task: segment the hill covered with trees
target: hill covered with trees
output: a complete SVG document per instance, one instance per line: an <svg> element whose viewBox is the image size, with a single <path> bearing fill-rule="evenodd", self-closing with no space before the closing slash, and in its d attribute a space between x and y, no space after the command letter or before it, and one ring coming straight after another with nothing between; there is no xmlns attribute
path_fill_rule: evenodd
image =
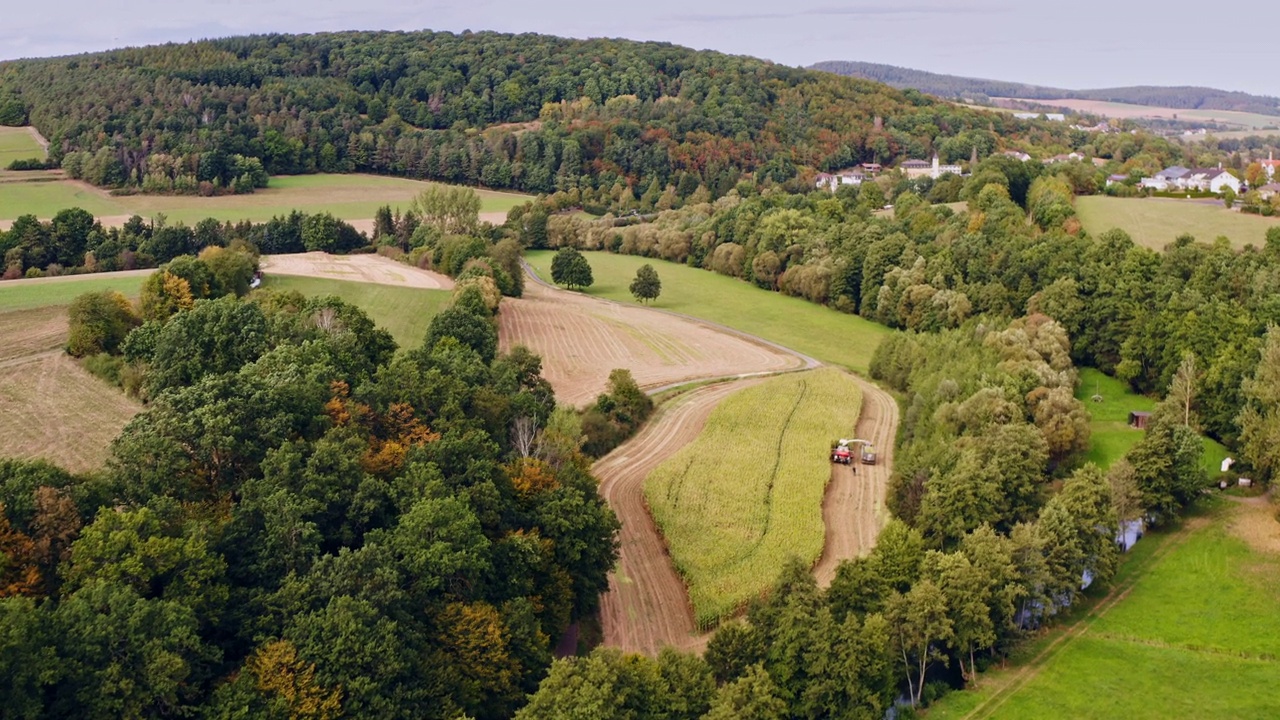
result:
<svg viewBox="0 0 1280 720"><path fill-rule="evenodd" d="M881 82L900 89L914 89L927 94L945 98L976 98L1005 97L1030 100L1079 99L1115 102L1179 109L1201 109L1226 110L1280 116L1280 98L1203 87L1181 86L1174 87L1140 86L1082 90L1072 90L1020 83L941 74L889 65L852 61L827 61L815 64L810 68L844 76L861 78Z"/></svg>
<svg viewBox="0 0 1280 720"><path fill-rule="evenodd" d="M1010 140L1034 126L1005 116L958 107L875 83L667 44L601 39L583 41L536 35L348 32L310 35L264 35L129 49L79 56L0 63L0 92L14 108L8 115L26 118L51 140L51 157L96 185L213 192L237 184L244 191L261 182L258 166L270 174L364 171L544 193L575 188L606 201L626 188L637 194L670 186L683 198L704 186L718 198L748 174L782 183L806 169L830 170L865 161L887 163L909 156L926 157L944 140L977 133Z"/></svg>

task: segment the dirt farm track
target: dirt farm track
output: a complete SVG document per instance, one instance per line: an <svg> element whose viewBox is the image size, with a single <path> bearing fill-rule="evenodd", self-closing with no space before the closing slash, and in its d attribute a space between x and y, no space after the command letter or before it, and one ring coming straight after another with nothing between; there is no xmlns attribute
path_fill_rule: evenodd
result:
<svg viewBox="0 0 1280 720"><path fill-rule="evenodd" d="M643 482L651 471L698 436L713 410L729 395L759 382L759 375L813 368L818 362L758 338L685 317L550 288L531 274L522 299L504 301L499 338L504 348L522 342L544 357L543 371L561 400L582 406L602 390L611 368L629 367L641 385L652 391L671 384L715 378L726 380L694 389L666 402L636 436L594 464L593 473L600 481L600 492L621 520L620 555L601 605L604 645L655 656L662 647L701 651L708 638L697 631L685 584L677 573L643 497ZM828 586L840 561L869 551L886 519L885 494L893 460L893 445L898 423L898 404L891 394L858 377L864 400L855 434L875 444L880 460L876 466L833 466L822 506L826 532L823 552L813 572L821 585Z"/></svg>

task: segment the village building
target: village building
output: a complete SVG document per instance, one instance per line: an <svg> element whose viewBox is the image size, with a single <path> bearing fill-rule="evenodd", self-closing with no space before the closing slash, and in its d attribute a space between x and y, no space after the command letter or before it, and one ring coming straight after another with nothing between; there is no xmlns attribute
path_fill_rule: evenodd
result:
<svg viewBox="0 0 1280 720"><path fill-rule="evenodd" d="M1264 201L1268 201L1280 194L1280 183L1270 183L1257 189L1260 198Z"/></svg>
<svg viewBox="0 0 1280 720"><path fill-rule="evenodd" d="M1007 150L1000 153L1001 155L1015 159L1023 162L1027 162L1031 160L1031 156L1027 153L1015 150Z"/></svg>
<svg viewBox="0 0 1280 720"><path fill-rule="evenodd" d="M1128 181L1130 176L1126 174L1113 174L1108 177L1106 181L1106 186L1109 187L1118 184L1123 184Z"/></svg>
<svg viewBox="0 0 1280 720"><path fill-rule="evenodd" d="M915 159L906 160L899 166L909 178L931 177L936 180L945 174L963 175L963 168L957 164L941 164L939 157L935 154L931 162Z"/></svg>

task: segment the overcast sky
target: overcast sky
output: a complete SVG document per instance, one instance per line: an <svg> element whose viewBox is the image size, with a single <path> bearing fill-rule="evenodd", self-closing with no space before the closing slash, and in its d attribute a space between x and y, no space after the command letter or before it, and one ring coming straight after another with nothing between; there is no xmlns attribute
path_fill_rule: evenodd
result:
<svg viewBox="0 0 1280 720"><path fill-rule="evenodd" d="M1081 0L1047 3L1037 0L900 0L651 0L644 2L561 0L197 0L7 0L0 31L0 59L69 54L117 47L261 32L305 32L359 29L536 32L578 37L618 37L669 42L767 58L788 65L806 65L823 60L863 60L941 72L1079 89L1139 84L1200 85L1280 96L1273 31L1280 23L1280 4L1272 0L1249 0L1213 5L1165 0Z"/></svg>

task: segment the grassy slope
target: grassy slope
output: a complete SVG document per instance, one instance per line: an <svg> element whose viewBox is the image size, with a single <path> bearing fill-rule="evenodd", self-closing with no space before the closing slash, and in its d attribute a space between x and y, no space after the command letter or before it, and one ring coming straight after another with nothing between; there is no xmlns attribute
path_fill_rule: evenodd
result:
<svg viewBox="0 0 1280 720"><path fill-rule="evenodd" d="M1163 198L1116 198L1101 196L1077 197L1076 208L1084 228L1094 236L1114 228L1124 229L1138 244L1160 251L1182 234L1189 233L1202 242L1212 242L1219 236L1227 236L1236 248L1251 244L1262 248L1268 228L1280 225L1280 218L1267 218L1230 211L1219 203L1209 204L1200 201Z"/></svg>
<svg viewBox="0 0 1280 720"><path fill-rule="evenodd" d="M431 320L444 306L452 292L441 290L432 290L317 278L286 276L268 276L264 282L264 287L275 290L297 291L305 295L334 295L363 309L377 325L389 331L402 348L416 348L422 343Z"/></svg>
<svg viewBox="0 0 1280 720"><path fill-rule="evenodd" d="M1142 439L1143 433L1128 426L1128 414L1132 411L1152 411L1156 403L1153 399L1132 393L1126 384L1093 368L1080 368L1081 381L1075 396L1083 402L1093 417L1091 425L1091 447L1085 458L1105 469L1125 455L1132 446ZM1211 474L1217 474L1221 462L1229 453L1225 447L1210 438L1204 438L1203 467ZM1092 401L1093 395L1102 395L1102 402Z"/></svg>
<svg viewBox="0 0 1280 720"><path fill-rule="evenodd" d="M149 271L140 272L126 271L119 273L109 273L91 274L44 279L36 281L24 280L0 282L0 312L47 306L68 306L79 294L103 290L117 290L129 297L137 297Z"/></svg>
<svg viewBox="0 0 1280 720"><path fill-rule="evenodd" d="M26 128L0 127L0 169L6 168L13 160L42 159L46 156L43 148L38 144Z"/></svg>
<svg viewBox="0 0 1280 720"><path fill-rule="evenodd" d="M1059 718L1104 717L1145 718L1192 717L1204 718L1269 717L1280 715L1280 690L1274 681L1280 668L1280 557L1259 552L1231 534L1231 526L1246 508L1215 499L1211 518L1195 520L1187 536L1159 534L1145 539L1125 561L1116 585L1133 587L1125 599L1087 618L1082 633L1029 665L1019 664L984 675L977 691L952 694L929 712L929 718ZM999 704L982 704L1009 684L1018 672L1030 679ZM1057 628L1028 650L1033 657L1066 631Z"/></svg>
<svg viewBox="0 0 1280 720"><path fill-rule="evenodd" d="M0 219L12 219L25 213L48 219L64 208L81 207L98 216L120 216L138 214L148 218L162 212L173 222L181 221L191 224L208 217L235 221L245 219L263 222L276 215L284 215L296 209L306 212L328 212L342 219L353 220L372 218L377 208L387 204L403 210L429 183L406 179L368 175L317 174L313 175L272 177L270 187L248 195L207 198L188 196L152 196L142 195L111 197L101 191L69 181L0 184ZM477 190L482 200L481 212L504 212L530 198L517 193Z"/></svg>
<svg viewBox="0 0 1280 720"><path fill-rule="evenodd" d="M676 568L686 580L699 625L709 626L768 588L789 556L798 556L804 563L815 563L822 550L825 530L821 504L829 477L829 440L846 435L856 424L860 406L860 389L849 376L833 368L775 378L731 395L714 410L699 437L652 472L645 482L645 497L670 550Z"/></svg>
<svg viewBox="0 0 1280 720"><path fill-rule="evenodd" d="M660 260L598 252L585 253L592 267L595 284L587 291L591 294L623 302L634 302L628 287L638 268L645 263L653 264L662 281L662 293L651 307L674 311L721 324L756 335L824 361L866 374L875 348L891 331L883 326L799 299L759 289L742 281L686 266ZM530 251L527 260L543 278L550 278L551 251Z"/></svg>

